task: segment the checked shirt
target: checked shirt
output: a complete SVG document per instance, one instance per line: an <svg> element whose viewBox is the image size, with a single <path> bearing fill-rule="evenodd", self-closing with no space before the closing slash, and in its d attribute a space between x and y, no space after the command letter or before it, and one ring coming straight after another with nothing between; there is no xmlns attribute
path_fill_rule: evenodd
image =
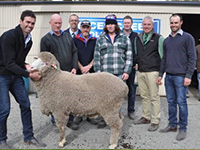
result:
<svg viewBox="0 0 200 150"><path fill-rule="evenodd" d="M132 55L132 49L130 40L126 35L121 32L115 37L115 39L114 43L111 43L110 39L106 35L105 33L101 34L96 43L94 54L94 68L95 72L107 72L111 73L115 75L120 75L127 72L129 75L132 69L132 64L133 60Z"/></svg>

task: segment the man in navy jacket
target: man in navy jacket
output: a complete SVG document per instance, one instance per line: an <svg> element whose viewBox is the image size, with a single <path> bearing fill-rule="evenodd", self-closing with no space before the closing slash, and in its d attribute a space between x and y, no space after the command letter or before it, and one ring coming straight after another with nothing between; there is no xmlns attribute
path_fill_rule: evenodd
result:
<svg viewBox="0 0 200 150"><path fill-rule="evenodd" d="M159 76L157 79L157 84L161 86L161 80L164 72L166 72L165 82L165 86L168 104L169 123L167 127L159 131L164 133L171 132L177 132L177 126L179 126L179 132L176 138L176 140L180 141L186 138L186 134L188 121L188 112L187 99L186 95L188 90L188 86L190 85L192 76L196 65L196 54L194 38L188 33L183 31L181 28L183 21L182 16L177 14L173 14L170 18L170 24L171 32L169 36L165 40L163 46L164 53L163 54L163 58L161 64ZM177 119L177 105L179 108L179 119Z"/></svg>

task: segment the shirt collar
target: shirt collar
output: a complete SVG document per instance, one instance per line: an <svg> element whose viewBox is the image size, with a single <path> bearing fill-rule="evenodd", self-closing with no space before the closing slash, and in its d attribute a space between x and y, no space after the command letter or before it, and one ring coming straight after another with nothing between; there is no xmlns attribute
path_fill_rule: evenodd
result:
<svg viewBox="0 0 200 150"><path fill-rule="evenodd" d="M92 35L90 33L88 39L87 40L83 37L82 32L79 36L79 38L82 38L86 44L88 40L92 38Z"/></svg>
<svg viewBox="0 0 200 150"><path fill-rule="evenodd" d="M50 33L51 35L55 35L53 31L51 29ZM62 30L60 30L60 32L62 35L64 31Z"/></svg>
<svg viewBox="0 0 200 150"><path fill-rule="evenodd" d="M76 34L75 35L75 37L78 33L79 32L78 28L76 32L74 32L70 29L69 28L69 32L72 37L72 33Z"/></svg>
<svg viewBox="0 0 200 150"><path fill-rule="evenodd" d="M183 30L181 29L175 34L183 35ZM172 33L170 33L170 36L172 36Z"/></svg>
<svg viewBox="0 0 200 150"><path fill-rule="evenodd" d="M27 36L27 38L25 40L25 46L26 48L27 44L31 39L31 35L30 32Z"/></svg>

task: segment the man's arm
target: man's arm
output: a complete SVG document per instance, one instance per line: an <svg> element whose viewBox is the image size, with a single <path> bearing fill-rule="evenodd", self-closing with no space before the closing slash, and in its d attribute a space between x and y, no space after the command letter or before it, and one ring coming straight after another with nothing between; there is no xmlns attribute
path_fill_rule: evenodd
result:
<svg viewBox="0 0 200 150"><path fill-rule="evenodd" d="M29 72L25 70L25 65L24 68L23 68L17 64L16 64L15 60L16 62L16 56L19 54L16 54L16 38L15 38L12 36L7 34L2 37L2 42L1 42L3 58L6 69L10 71L11 72L12 72L17 75L21 75L25 77L29 77Z"/></svg>

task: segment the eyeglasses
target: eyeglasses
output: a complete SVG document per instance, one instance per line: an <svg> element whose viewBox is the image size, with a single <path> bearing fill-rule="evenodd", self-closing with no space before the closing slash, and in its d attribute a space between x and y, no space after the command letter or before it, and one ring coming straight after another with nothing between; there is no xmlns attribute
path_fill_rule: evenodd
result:
<svg viewBox="0 0 200 150"><path fill-rule="evenodd" d="M78 20L70 20L70 22L78 22Z"/></svg>

